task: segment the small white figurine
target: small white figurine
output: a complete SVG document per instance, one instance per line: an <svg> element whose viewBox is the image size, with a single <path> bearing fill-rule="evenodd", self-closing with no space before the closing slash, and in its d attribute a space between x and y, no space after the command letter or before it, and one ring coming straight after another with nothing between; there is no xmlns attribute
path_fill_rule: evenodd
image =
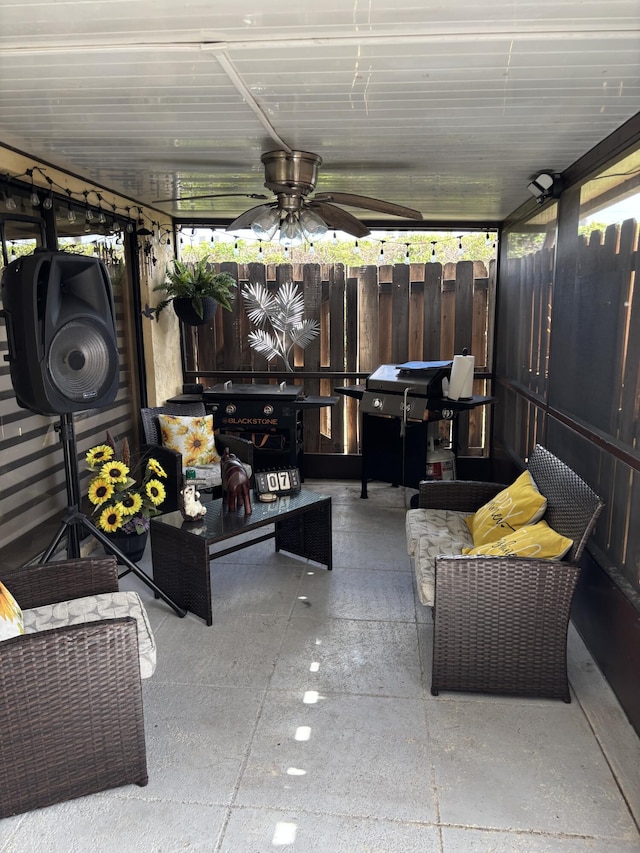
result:
<svg viewBox="0 0 640 853"><path fill-rule="evenodd" d="M206 508L199 500L200 494L196 489L195 485L185 484L181 492L181 496L180 509L185 520L193 521L198 520L206 515Z"/></svg>

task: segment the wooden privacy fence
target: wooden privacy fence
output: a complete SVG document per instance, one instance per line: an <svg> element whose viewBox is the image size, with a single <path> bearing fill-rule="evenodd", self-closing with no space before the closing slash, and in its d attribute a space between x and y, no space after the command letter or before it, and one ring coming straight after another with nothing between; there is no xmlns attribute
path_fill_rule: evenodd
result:
<svg viewBox="0 0 640 853"><path fill-rule="evenodd" d="M235 299L232 312L219 310L211 325L184 329L184 368L187 381L199 381L209 385L229 379L246 382L286 381L304 383L305 395L333 395L336 387L361 383L381 364L399 364L409 360L432 360L449 359L466 348L475 356L474 394L486 394L491 371L495 276L493 261L488 270L483 262L463 261L456 264L419 264L346 268L341 264L272 265L223 263L215 265L218 271L230 273L238 282L239 295L245 283L261 283L271 290L290 280L297 284L304 295L305 317L319 321L321 334L303 350L296 350L294 373L288 373L278 361L269 362L249 347L248 334L253 327L246 315L241 295ZM335 407L305 411L305 451L327 453L357 453L359 448L358 401L341 397ZM481 407L460 418L459 452L465 455L483 455L485 445L487 407Z"/></svg>
<svg viewBox="0 0 640 853"><path fill-rule="evenodd" d="M640 271L640 228L637 220L629 219L576 238L575 246L564 257L553 248L544 248L523 256L510 258L502 269L501 284L495 434L498 441L524 457L536 441L546 442L596 490L606 504L589 544L605 554L607 564L618 568L636 591L640 589L640 527L637 522L640 512Z"/></svg>

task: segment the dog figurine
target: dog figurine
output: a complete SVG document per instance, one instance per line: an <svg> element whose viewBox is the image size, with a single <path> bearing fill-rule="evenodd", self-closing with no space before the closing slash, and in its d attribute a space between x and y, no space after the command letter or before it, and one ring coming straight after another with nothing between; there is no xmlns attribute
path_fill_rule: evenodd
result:
<svg viewBox="0 0 640 853"><path fill-rule="evenodd" d="M222 481L223 501L228 507L229 512L243 507L246 515L251 514L252 510L250 495L249 479L242 463L235 454L229 453L229 448L225 448L220 464Z"/></svg>
<svg viewBox="0 0 640 853"><path fill-rule="evenodd" d="M184 519L188 521L192 521L199 520L206 515L206 507L199 501L200 493L196 490L196 486L192 484L185 484L180 493L180 509Z"/></svg>

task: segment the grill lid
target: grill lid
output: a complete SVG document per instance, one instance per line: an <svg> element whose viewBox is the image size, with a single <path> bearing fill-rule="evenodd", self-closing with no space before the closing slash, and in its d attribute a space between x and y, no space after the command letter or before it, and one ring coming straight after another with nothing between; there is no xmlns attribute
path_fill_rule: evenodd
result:
<svg viewBox="0 0 640 853"><path fill-rule="evenodd" d="M303 397L303 386L288 385L284 382L279 384L259 384L226 382L205 389L202 396L205 401L220 401L244 399L249 400L290 401Z"/></svg>
<svg viewBox="0 0 640 853"><path fill-rule="evenodd" d="M430 397L442 397L442 380L449 375L452 361L439 361L437 362L411 362L399 366L386 364L380 366L367 379L366 387L368 391L385 392L389 394L403 394L407 387L415 396Z"/></svg>

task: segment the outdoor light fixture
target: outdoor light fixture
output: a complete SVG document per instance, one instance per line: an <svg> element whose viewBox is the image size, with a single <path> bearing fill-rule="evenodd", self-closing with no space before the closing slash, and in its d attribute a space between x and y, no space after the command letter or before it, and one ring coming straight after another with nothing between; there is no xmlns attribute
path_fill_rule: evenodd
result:
<svg viewBox="0 0 640 853"><path fill-rule="evenodd" d="M5 193L5 207L7 211L12 211L17 209L17 204L10 191L8 187Z"/></svg>
<svg viewBox="0 0 640 853"><path fill-rule="evenodd" d="M535 197L538 203L542 203L551 197L558 198L560 193L561 186L560 179L560 175L549 172L542 172L528 184L527 190Z"/></svg>
<svg viewBox="0 0 640 853"><path fill-rule="evenodd" d="M266 208L262 207L249 227L258 238L269 241L275 238L279 229L279 242L286 247L300 246L304 241L312 242L323 236L327 231L327 225L316 213L308 209L296 210L291 210L285 214L278 208Z"/></svg>
<svg viewBox="0 0 640 853"><path fill-rule="evenodd" d="M280 222L280 213L278 209L274 208L265 208L263 207L251 224L251 229L260 239L271 240L278 229Z"/></svg>
<svg viewBox="0 0 640 853"><path fill-rule="evenodd" d="M325 235L328 229L326 223L314 212L304 208L299 214L298 220L303 233L307 240L312 241Z"/></svg>
<svg viewBox="0 0 640 853"><path fill-rule="evenodd" d="M279 242L287 248L301 245L304 240L304 234L296 215L292 213L288 213L282 222L280 228L280 235Z"/></svg>

